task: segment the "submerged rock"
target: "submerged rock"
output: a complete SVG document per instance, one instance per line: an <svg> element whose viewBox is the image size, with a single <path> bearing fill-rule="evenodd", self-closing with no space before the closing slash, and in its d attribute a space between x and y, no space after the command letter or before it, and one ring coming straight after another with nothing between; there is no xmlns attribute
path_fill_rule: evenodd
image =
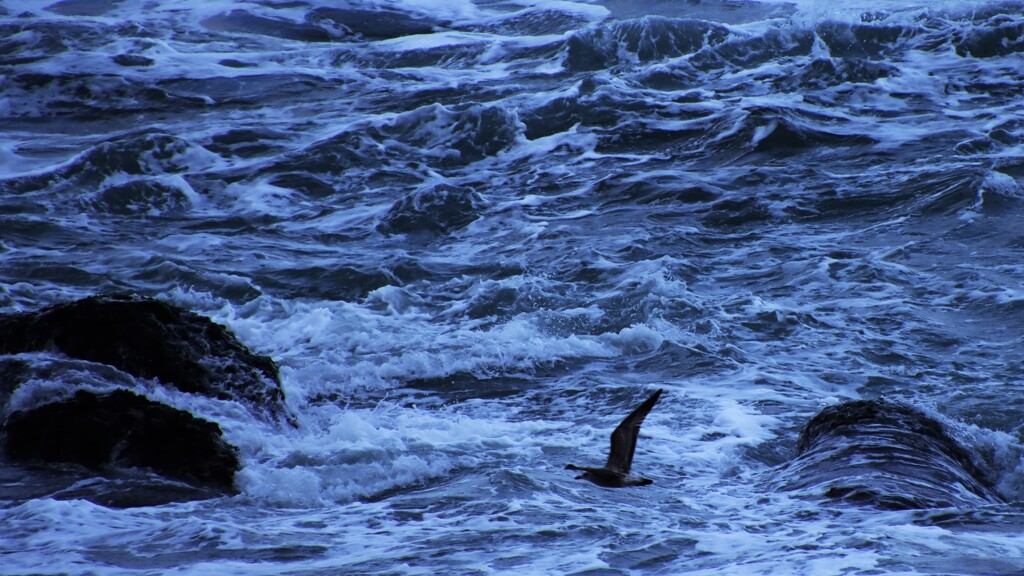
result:
<svg viewBox="0 0 1024 576"><path fill-rule="evenodd" d="M798 440L797 457L783 468L783 489L802 492L834 500L886 509L911 509L982 505L1002 502L972 453L957 441L940 421L909 405L881 400L860 400L826 407L807 423Z"/></svg>
<svg viewBox="0 0 1024 576"><path fill-rule="evenodd" d="M53 306L37 312L0 317L0 353L9 354L39 351L57 351L67 356L110 365L137 377L159 380L163 384L185 392L226 400L237 400L255 409L259 413L277 417L285 416L283 391L280 384L277 366L271 358L252 353L227 329L202 316L156 300L131 297L94 296L70 303Z"/></svg>
<svg viewBox="0 0 1024 576"><path fill-rule="evenodd" d="M7 457L16 462L46 462L77 463L94 470L112 466L146 468L167 477L232 493L235 472L241 467L236 449L224 440L219 425L124 390L116 390L109 394L99 395L80 389L71 399L43 405L32 410L12 412L0 428Z"/></svg>

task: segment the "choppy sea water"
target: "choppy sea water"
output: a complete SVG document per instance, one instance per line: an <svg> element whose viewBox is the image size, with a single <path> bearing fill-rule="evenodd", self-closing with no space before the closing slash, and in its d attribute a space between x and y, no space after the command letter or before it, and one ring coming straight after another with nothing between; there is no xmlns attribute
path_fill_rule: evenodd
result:
<svg viewBox="0 0 1024 576"><path fill-rule="evenodd" d="M236 497L119 511L47 490L46 474L3 469L6 498L0 505L0 572L7 574L542 574L1024 574L1024 405L1024 266L1024 4L1012 2L533 1L386 0L186 3L157 0L0 0L0 304L5 312L29 310L97 293L126 292L154 296L212 317L279 364L295 430L267 424L232 402L168 393L160 399L218 423L244 457ZM902 400L943 418L992 475L1004 503L965 509L875 510L772 489L804 423L824 405L858 397ZM600 463L618 419L656 388L666 391L644 424L634 466L653 486L609 491L575 479L565 463Z"/></svg>

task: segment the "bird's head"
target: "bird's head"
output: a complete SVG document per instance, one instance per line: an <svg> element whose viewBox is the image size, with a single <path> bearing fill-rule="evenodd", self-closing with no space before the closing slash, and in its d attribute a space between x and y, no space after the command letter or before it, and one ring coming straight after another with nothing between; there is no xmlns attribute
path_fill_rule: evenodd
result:
<svg viewBox="0 0 1024 576"><path fill-rule="evenodd" d="M590 472L585 468L579 467L575 465L571 464L567 464L565 469L570 470L582 471L583 473L575 477L577 479L589 479Z"/></svg>

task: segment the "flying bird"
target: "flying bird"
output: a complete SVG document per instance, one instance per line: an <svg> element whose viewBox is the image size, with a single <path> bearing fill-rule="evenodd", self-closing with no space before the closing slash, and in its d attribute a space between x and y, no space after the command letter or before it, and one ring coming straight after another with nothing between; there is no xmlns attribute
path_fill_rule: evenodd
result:
<svg viewBox="0 0 1024 576"><path fill-rule="evenodd" d="M663 390L659 389L622 421L611 434L611 445L608 459L604 467L584 467L568 464L565 469L583 471L576 479L584 479L603 487L619 487L649 485L653 480L630 474L631 467L638 436L643 421L659 398Z"/></svg>

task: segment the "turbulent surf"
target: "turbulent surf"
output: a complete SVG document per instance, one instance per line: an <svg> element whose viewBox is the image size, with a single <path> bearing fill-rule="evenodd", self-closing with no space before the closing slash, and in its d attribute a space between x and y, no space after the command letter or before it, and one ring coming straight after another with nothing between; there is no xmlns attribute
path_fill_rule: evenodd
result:
<svg viewBox="0 0 1024 576"><path fill-rule="evenodd" d="M476 574L480 573L703 574L1018 574L1024 571L1023 409L1024 241L1024 3L697 0L352 0L338 1L0 0L0 510L0 573ZM563 463L590 461L611 427L594 425L594 413L625 415L658 388L666 394L644 422L636 455L651 486L611 491L573 480ZM149 309L139 325L73 316L71 326L25 327L77 304L114 301ZM154 464L153 452L182 449L178 429L195 431L223 464L210 483L196 453L176 451L174 464ZM152 364L153 349L184 353L182 382ZM62 424L103 431L100 453L82 456L93 443Z"/></svg>

